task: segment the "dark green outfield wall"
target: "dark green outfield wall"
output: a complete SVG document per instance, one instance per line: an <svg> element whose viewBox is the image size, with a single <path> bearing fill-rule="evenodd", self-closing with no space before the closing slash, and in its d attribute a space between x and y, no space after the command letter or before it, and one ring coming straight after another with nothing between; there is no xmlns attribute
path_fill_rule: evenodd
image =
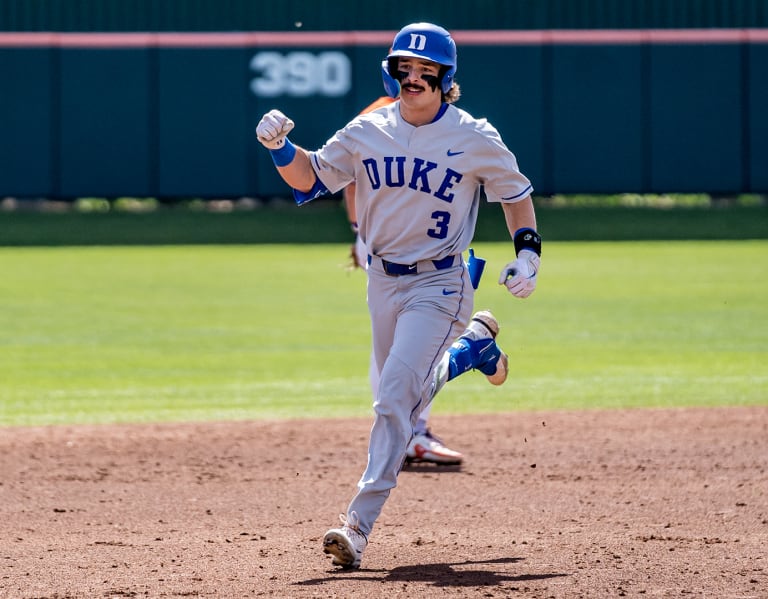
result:
<svg viewBox="0 0 768 599"><path fill-rule="evenodd" d="M0 34L0 197L225 197L286 195L267 154L252 134L261 114L276 106L298 122L292 140L314 149L382 92L379 65L394 32L296 32L268 34ZM461 29L453 31L459 46L458 80L463 90L460 106L496 125L539 193L702 192L717 194L768 192L768 29L673 31L489 32L479 35Z"/></svg>
<svg viewBox="0 0 768 599"><path fill-rule="evenodd" d="M459 80L464 90L461 106L490 120L499 128L540 194L578 192L766 192L768 185L768 39L768 0L389 0L372 8L358 0L1 0L0 9L0 196L261 196L286 193L266 155L254 141L252 131L262 112L278 105L299 123L293 139L310 147L318 145L382 91L377 65L395 30L419 19L440 23L457 34L460 44ZM503 39L461 36L468 30L521 34ZM311 32L337 32L316 43L301 37ZM187 37L191 32L225 33L219 39ZM249 31L240 40L226 37ZM171 38L145 34L163 32Z"/></svg>

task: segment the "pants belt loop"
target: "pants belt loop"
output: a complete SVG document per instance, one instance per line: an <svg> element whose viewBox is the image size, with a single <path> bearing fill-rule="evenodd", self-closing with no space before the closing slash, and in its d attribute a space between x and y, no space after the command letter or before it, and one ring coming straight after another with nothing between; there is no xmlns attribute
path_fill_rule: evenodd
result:
<svg viewBox="0 0 768 599"><path fill-rule="evenodd" d="M439 260L434 260L432 261L434 265L436 270L441 270L452 267L455 259L455 255L451 255Z"/></svg>

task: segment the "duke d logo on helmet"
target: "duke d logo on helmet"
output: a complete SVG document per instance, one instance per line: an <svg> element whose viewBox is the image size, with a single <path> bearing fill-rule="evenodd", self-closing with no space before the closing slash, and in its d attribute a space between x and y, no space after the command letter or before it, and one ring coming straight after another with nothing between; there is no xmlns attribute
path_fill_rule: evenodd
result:
<svg viewBox="0 0 768 599"><path fill-rule="evenodd" d="M426 43L427 39L425 35L421 34L411 33L410 36L410 42L408 46L408 49L420 51L426 47Z"/></svg>

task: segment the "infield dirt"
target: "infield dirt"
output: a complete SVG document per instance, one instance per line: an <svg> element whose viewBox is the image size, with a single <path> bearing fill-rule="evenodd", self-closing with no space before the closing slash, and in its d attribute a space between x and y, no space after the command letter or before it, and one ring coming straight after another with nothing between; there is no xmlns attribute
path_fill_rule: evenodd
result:
<svg viewBox="0 0 768 599"><path fill-rule="evenodd" d="M467 456L462 468L410 467L404 470L374 530L360 571L338 572L321 550L322 536L344 510L365 465L369 420L327 420L22 428L0 428L0 598L159 597L537 597L665 597L768 598L768 407L749 408L563 412L434 417L434 430Z"/></svg>

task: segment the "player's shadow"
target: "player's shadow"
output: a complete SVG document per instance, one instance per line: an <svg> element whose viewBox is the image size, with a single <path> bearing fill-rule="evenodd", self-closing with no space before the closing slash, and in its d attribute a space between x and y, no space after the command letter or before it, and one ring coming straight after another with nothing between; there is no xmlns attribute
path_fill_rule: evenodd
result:
<svg viewBox="0 0 768 599"><path fill-rule="evenodd" d="M509 557L487 560L411 565L397 567L389 571L380 569L365 569L345 571L341 570L334 570L332 576L301 581L294 584L305 586L323 584L346 574L355 580L376 582L411 583L421 583L437 587L491 587L506 583L533 581L568 576L564 573L550 573L513 575L488 569L472 568L472 566L486 566L496 564L510 564L520 562L522 558Z"/></svg>
<svg viewBox="0 0 768 599"><path fill-rule="evenodd" d="M443 465L425 462L406 462L402 468L402 472L434 473L457 473L462 471L462 464L448 465Z"/></svg>

